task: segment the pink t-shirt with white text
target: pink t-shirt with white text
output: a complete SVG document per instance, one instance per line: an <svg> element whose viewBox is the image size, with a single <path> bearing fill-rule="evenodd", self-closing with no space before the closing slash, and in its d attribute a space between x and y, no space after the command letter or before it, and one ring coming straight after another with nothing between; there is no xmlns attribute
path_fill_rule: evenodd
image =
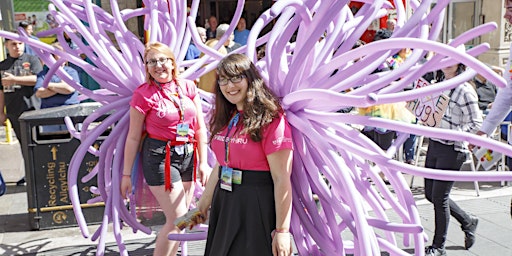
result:
<svg viewBox="0 0 512 256"><path fill-rule="evenodd" d="M177 125L181 122L180 115L179 106L182 105L184 110L184 123L189 124L189 137L193 138L197 127L196 112L196 108L193 100L198 93L195 85L192 81L184 79L178 79L180 87L178 95L178 87L174 81L165 84L161 84L161 88L155 83L149 84L145 83L141 85L134 91L130 106L136 109L145 116L145 128L148 134L171 140L175 140L176 136Z"/></svg>
<svg viewBox="0 0 512 256"><path fill-rule="evenodd" d="M270 171L270 168L266 156L283 149L293 149L292 136L291 128L283 114L279 114L268 126L263 129L262 134L263 139L259 142L255 142L251 140L249 135L245 134L240 134L243 125L240 118L237 126L232 128L229 135L229 162L228 166L232 168L243 170ZM213 137L211 147L220 165L226 166L225 157L225 143L227 127Z"/></svg>

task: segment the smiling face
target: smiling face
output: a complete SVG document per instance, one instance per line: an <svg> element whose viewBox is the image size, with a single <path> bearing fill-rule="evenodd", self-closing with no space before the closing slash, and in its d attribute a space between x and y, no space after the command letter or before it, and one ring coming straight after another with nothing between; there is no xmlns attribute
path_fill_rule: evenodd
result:
<svg viewBox="0 0 512 256"><path fill-rule="evenodd" d="M168 56L163 53L153 49L148 51L145 58L146 62L146 69L148 74L156 81L160 83L164 83L169 82L174 78L173 73L174 67L173 63L173 59L169 56Z"/></svg>
<svg viewBox="0 0 512 256"><path fill-rule="evenodd" d="M242 111L245 100L247 96L248 85L248 81L246 77L242 75L234 76L229 77L224 74L220 74L218 79L220 90L225 98L231 103L236 105L238 111Z"/></svg>

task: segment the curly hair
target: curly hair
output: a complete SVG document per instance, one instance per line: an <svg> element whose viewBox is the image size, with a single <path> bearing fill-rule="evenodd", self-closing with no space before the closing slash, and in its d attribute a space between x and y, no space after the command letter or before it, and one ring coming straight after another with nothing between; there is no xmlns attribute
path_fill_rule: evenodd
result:
<svg viewBox="0 0 512 256"><path fill-rule="evenodd" d="M247 80L248 85L247 92L243 106L243 111L242 120L244 127L240 133L249 134L252 140L257 142L262 140L262 128L269 124L279 113L283 111L278 99L265 83L255 66L249 58L242 54L232 54L223 58L219 63L217 67L217 83L220 75L227 77L233 77L239 75L244 75ZM236 105L228 101L222 93L218 84L215 88L216 99L212 117L210 121L210 130L212 135L216 134L228 125L229 121L237 111ZM211 136L210 141L214 137Z"/></svg>

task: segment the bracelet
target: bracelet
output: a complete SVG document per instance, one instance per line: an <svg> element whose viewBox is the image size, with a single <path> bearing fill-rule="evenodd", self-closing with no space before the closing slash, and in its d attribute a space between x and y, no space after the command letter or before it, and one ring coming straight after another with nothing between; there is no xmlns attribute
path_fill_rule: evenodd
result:
<svg viewBox="0 0 512 256"><path fill-rule="evenodd" d="M289 233L289 229L283 228L276 228L275 231L277 233Z"/></svg>
<svg viewBox="0 0 512 256"><path fill-rule="evenodd" d="M121 176L126 177L131 177L130 173L129 175L124 174Z"/></svg>

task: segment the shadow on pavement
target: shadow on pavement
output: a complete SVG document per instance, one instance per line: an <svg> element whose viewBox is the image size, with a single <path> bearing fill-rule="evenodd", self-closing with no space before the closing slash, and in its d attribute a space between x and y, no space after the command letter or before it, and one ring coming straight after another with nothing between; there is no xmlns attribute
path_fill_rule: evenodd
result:
<svg viewBox="0 0 512 256"><path fill-rule="evenodd" d="M7 245L0 245L0 250L4 251L5 255L15 255L38 256L44 256L48 255L55 256L89 256L96 255L97 249L95 245L72 246L62 247L61 248L44 251L39 250L47 244L38 243L38 245L30 247L31 243L37 242L37 240L26 242L17 246ZM154 239L147 239L137 242L135 241L125 242L125 245L131 256L141 256L152 255L154 248ZM119 249L116 244L110 244L105 247L103 255L108 256L120 255Z"/></svg>

